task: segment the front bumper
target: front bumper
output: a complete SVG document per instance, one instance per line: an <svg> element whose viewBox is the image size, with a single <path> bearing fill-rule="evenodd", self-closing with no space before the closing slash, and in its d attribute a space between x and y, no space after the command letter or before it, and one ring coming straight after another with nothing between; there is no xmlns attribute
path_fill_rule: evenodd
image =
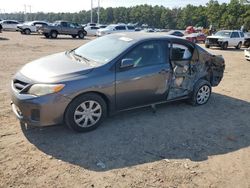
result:
<svg viewBox="0 0 250 188"><path fill-rule="evenodd" d="M215 41L207 39L205 42L205 44L210 46L221 47L224 42L222 41Z"/></svg>
<svg viewBox="0 0 250 188"><path fill-rule="evenodd" d="M59 94L51 94L39 97L38 97L31 95L25 94L21 94L16 91L12 89L12 99L11 104L13 112L20 121L29 125L38 126L46 126L51 125L63 123L64 113L67 107L70 102L70 99Z"/></svg>

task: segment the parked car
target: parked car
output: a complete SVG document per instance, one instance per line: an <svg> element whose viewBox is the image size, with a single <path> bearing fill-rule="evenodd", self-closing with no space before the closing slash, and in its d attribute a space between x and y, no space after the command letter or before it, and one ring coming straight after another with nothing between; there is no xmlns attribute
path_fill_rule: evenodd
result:
<svg viewBox="0 0 250 188"><path fill-rule="evenodd" d="M13 111L19 119L25 123L38 126L64 123L74 130L82 132L95 129L107 115L111 115L117 112L135 108L145 106L178 100L188 99L193 105L202 105L209 101L211 93L211 87L219 84L223 76L225 65L223 57L210 54L199 46L184 39L158 34L151 34L136 32L109 35L93 40L76 49L56 54L36 60L24 66L14 77L12 83L12 107Z"/></svg>
<svg viewBox="0 0 250 188"><path fill-rule="evenodd" d="M43 21L32 21L30 22L26 22L22 24L18 24L17 27L23 35L24 34L29 35L29 34L38 32L38 29L44 26L48 26L48 23Z"/></svg>
<svg viewBox="0 0 250 188"><path fill-rule="evenodd" d="M78 37L82 40L87 33L84 29L84 28L79 25L78 24L65 21L57 21L52 24L45 26L44 26L39 29L39 33L41 33L47 38L57 38L58 35L70 35L74 38Z"/></svg>
<svg viewBox="0 0 250 188"><path fill-rule="evenodd" d="M248 48L249 46L250 48L250 33L244 33L245 41L244 42L244 46Z"/></svg>
<svg viewBox="0 0 250 188"><path fill-rule="evenodd" d="M20 23L18 21L12 20L4 20L0 22L1 26L2 24L2 29L8 31L17 31L18 30L17 25Z"/></svg>
<svg viewBox="0 0 250 188"><path fill-rule="evenodd" d="M172 30L166 33L169 35L178 36L179 37L183 37L184 36L183 32L176 30Z"/></svg>
<svg viewBox="0 0 250 188"><path fill-rule="evenodd" d="M245 49L244 54L245 54L245 58L249 61L250 61L250 47L247 49Z"/></svg>
<svg viewBox="0 0 250 188"><path fill-rule="evenodd" d="M87 33L87 35L92 36L96 36L96 33L98 29L101 29L99 27L95 26L86 26L88 27L84 27L84 28Z"/></svg>
<svg viewBox="0 0 250 188"><path fill-rule="evenodd" d="M197 42L201 42L205 43L206 39L206 35L203 33L193 33L191 34L190 34L184 37L186 38L186 39L192 42L197 43Z"/></svg>
<svg viewBox="0 0 250 188"><path fill-rule="evenodd" d="M188 34L196 33L197 32L195 28L193 26L189 26L185 29L185 33Z"/></svg>
<svg viewBox="0 0 250 188"><path fill-rule="evenodd" d="M215 35L209 36L207 38L205 43L205 47L208 48L213 46L220 47L220 48L225 50L226 49L229 47L235 47L236 49L240 49L244 42L244 33L240 31L234 30L221 30L223 31L218 31Z"/></svg>
<svg viewBox="0 0 250 188"><path fill-rule="evenodd" d="M131 32L135 31L135 27L133 26L131 26L123 24L112 24L108 26L107 27L102 29L98 29L96 33L98 35L96 36L101 36L113 33L129 32Z"/></svg>

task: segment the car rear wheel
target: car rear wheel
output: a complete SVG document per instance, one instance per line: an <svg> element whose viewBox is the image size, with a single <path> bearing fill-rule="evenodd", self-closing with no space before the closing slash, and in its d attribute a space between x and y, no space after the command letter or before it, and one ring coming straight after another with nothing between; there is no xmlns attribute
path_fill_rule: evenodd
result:
<svg viewBox="0 0 250 188"><path fill-rule="evenodd" d="M107 107L105 102L102 97L96 94L85 94L78 97L70 103L65 113L65 122L67 126L74 130L78 132L85 132L93 130L99 126L102 121L105 117L107 112Z"/></svg>
<svg viewBox="0 0 250 188"><path fill-rule="evenodd" d="M52 39L53 37L53 39L57 38L58 33L56 32L58 31L51 31L50 35Z"/></svg>
<svg viewBox="0 0 250 188"><path fill-rule="evenodd" d="M85 38L84 37L84 33L81 31L78 32L78 37L81 39Z"/></svg>
<svg viewBox="0 0 250 188"><path fill-rule="evenodd" d="M211 90L211 85L208 81L204 80L200 80L195 84L194 89L192 95L190 99L191 104L195 106L202 105L207 103L211 95L212 88Z"/></svg>
<svg viewBox="0 0 250 188"><path fill-rule="evenodd" d="M234 48L239 49L240 49L242 45L242 42L238 42L240 43Z"/></svg>
<svg viewBox="0 0 250 188"><path fill-rule="evenodd" d="M30 35L31 31L30 29L25 29L24 32L24 34L29 35Z"/></svg>

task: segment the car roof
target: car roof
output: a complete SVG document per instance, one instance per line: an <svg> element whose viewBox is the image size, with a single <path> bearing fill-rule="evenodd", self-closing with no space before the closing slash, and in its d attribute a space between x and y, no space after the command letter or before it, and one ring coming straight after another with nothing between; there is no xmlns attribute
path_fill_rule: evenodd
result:
<svg viewBox="0 0 250 188"><path fill-rule="evenodd" d="M124 39L133 40L134 42L143 41L141 40L156 39L168 39L172 41L172 40L177 41L179 41L193 45L193 43L181 37L174 36L172 35L168 35L165 33L154 33L132 32L124 32L126 33L121 33L111 34L114 36L118 38L122 38L123 37Z"/></svg>
<svg viewBox="0 0 250 188"><path fill-rule="evenodd" d="M3 20L0 22L9 21L18 22L20 21L14 20Z"/></svg>
<svg viewBox="0 0 250 188"><path fill-rule="evenodd" d="M220 30L220 31L225 32L242 32L239 30ZM219 31L218 31L218 32L219 32Z"/></svg>

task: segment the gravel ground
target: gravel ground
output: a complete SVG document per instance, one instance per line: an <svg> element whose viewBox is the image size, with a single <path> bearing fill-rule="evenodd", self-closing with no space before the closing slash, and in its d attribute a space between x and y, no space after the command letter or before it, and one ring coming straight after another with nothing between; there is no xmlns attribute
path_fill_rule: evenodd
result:
<svg viewBox="0 0 250 188"><path fill-rule="evenodd" d="M41 128L36 128L21 126L10 110L10 81L15 72L28 62L46 55L71 49L81 45L91 40L91 37L83 40L67 38L62 38L55 40L50 40L38 35L25 36L15 32L5 32L0 34L0 145L0 187L109 187L215 187L250 188L250 66L250 62L245 60L243 50L230 49L223 51L216 49L210 50L216 54L222 54L226 62L226 68L224 77L220 85L214 89L211 99L205 106L193 107L183 102L177 102L158 106L155 115L150 108L145 108L122 113L109 118L95 131L83 134L73 132L63 125Z"/></svg>

